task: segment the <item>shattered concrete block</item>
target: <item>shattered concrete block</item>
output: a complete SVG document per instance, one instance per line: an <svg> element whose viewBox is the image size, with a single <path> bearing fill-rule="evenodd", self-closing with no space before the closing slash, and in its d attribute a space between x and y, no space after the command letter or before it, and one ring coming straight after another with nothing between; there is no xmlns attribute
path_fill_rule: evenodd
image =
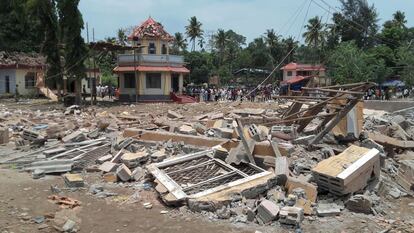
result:
<svg viewBox="0 0 414 233"><path fill-rule="evenodd" d="M0 145L3 144L7 144L9 141L9 132L8 128L6 128L0 127Z"/></svg>
<svg viewBox="0 0 414 233"><path fill-rule="evenodd" d="M297 133L296 128L295 126L275 125L276 126L272 126L270 134L273 136L271 137L276 137L281 139L288 140L288 141L296 138L297 137Z"/></svg>
<svg viewBox="0 0 414 233"><path fill-rule="evenodd" d="M280 209L280 207L275 203L271 201L267 200L263 200L260 204L257 209L257 217L261 219L265 225L266 224L269 223L276 219L279 213Z"/></svg>
<svg viewBox="0 0 414 233"><path fill-rule="evenodd" d="M145 177L145 170L143 168L139 167L137 167L132 173L132 179L135 181L139 181L143 178Z"/></svg>
<svg viewBox="0 0 414 233"><path fill-rule="evenodd" d="M145 151L138 151L140 152L132 153L126 153L122 155L121 160L127 167L132 168L137 167L139 164L148 160L148 153Z"/></svg>
<svg viewBox="0 0 414 233"><path fill-rule="evenodd" d="M180 119L184 118L182 115L174 111L170 110L168 110L167 117L174 119Z"/></svg>
<svg viewBox="0 0 414 233"><path fill-rule="evenodd" d="M275 176L277 177L278 183L279 185L284 186L286 182L289 175L290 170L289 169L289 163L287 157L276 157L275 166Z"/></svg>
<svg viewBox="0 0 414 233"><path fill-rule="evenodd" d="M279 213L279 222L283 224L292 225L298 225L303 221L304 217L304 213L302 208L297 207L293 207L285 206L286 207L282 207Z"/></svg>
<svg viewBox="0 0 414 233"><path fill-rule="evenodd" d="M229 219L231 217L231 213L230 208L229 210L226 206L222 206L222 208L218 209L216 212L218 218L221 219Z"/></svg>
<svg viewBox="0 0 414 233"><path fill-rule="evenodd" d="M368 214L372 213L372 201L370 197L365 195L353 195L346 203L345 201L345 206L348 210L359 213L363 213Z"/></svg>
<svg viewBox="0 0 414 233"><path fill-rule="evenodd" d="M397 183L403 187L407 192L414 192L414 160L404 160L400 161L400 166L397 173L396 179Z"/></svg>
<svg viewBox="0 0 414 233"><path fill-rule="evenodd" d="M84 181L80 174L64 174L63 177L64 181L67 186L71 188L75 188L84 187Z"/></svg>
<svg viewBox="0 0 414 233"><path fill-rule="evenodd" d="M120 180L126 182L130 180L132 175L132 173L128 167L124 164L122 164L117 168L116 173L116 174Z"/></svg>
<svg viewBox="0 0 414 233"><path fill-rule="evenodd" d="M287 192L288 194L292 194L294 190L298 188L302 188L304 191L306 195L306 199L307 199L312 202L316 202L317 194L317 186L314 185L302 180L293 177L289 177L286 183L285 187L287 188Z"/></svg>
<svg viewBox="0 0 414 233"><path fill-rule="evenodd" d="M197 135L197 131L192 127L188 125L183 125L179 127L177 131L182 134L189 135L195 135L195 136Z"/></svg>
<svg viewBox="0 0 414 233"><path fill-rule="evenodd" d="M108 162L104 162L101 166L100 164L99 169L100 170L107 173L109 172L113 172L117 170L118 164L112 162L106 161Z"/></svg>
<svg viewBox="0 0 414 233"><path fill-rule="evenodd" d="M63 138L62 137L62 141L65 143L72 142L78 142L82 141L87 140L86 135L81 131L76 131L68 135Z"/></svg>
<svg viewBox="0 0 414 233"><path fill-rule="evenodd" d="M294 144L308 145L310 142L315 136L316 135L307 135L309 136L305 136L294 139L292 142Z"/></svg>
<svg viewBox="0 0 414 233"><path fill-rule="evenodd" d="M231 139L232 137L233 139L234 129L230 128L214 128L214 130L216 133L218 137Z"/></svg>
<svg viewBox="0 0 414 233"><path fill-rule="evenodd" d="M338 206L334 203L319 203L317 208L316 211L317 215L321 217L325 217L334 216L340 215L341 211L339 206Z"/></svg>
<svg viewBox="0 0 414 233"><path fill-rule="evenodd" d="M224 113L217 113L210 116L211 121L212 120L214 120L224 118Z"/></svg>
<svg viewBox="0 0 414 233"><path fill-rule="evenodd" d="M106 182L111 183L115 183L119 180L118 179L117 175L113 172L108 172L110 173L105 173L103 176L103 178Z"/></svg>
<svg viewBox="0 0 414 233"><path fill-rule="evenodd" d="M98 164L102 164L106 162L111 160L112 159L112 155L108 154L108 155L103 156L97 159L96 161Z"/></svg>
<svg viewBox="0 0 414 233"><path fill-rule="evenodd" d="M193 126L194 130L195 129L197 133L204 135L205 133L208 129L207 127L202 124L197 122L198 123L194 123Z"/></svg>
<svg viewBox="0 0 414 233"><path fill-rule="evenodd" d="M35 169L32 173L32 178L35 179L39 179L45 176L45 171L40 169Z"/></svg>
<svg viewBox="0 0 414 233"><path fill-rule="evenodd" d="M165 149L162 149L152 154L151 155L151 160L154 162L161 162L167 158L167 155Z"/></svg>

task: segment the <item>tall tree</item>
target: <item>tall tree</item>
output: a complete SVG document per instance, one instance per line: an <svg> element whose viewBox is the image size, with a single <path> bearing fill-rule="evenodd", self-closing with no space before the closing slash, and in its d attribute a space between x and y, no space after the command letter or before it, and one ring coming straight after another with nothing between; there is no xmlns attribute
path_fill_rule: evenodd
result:
<svg viewBox="0 0 414 233"><path fill-rule="evenodd" d="M282 46L280 42L279 41L279 37L274 30L275 29L268 29L265 34L265 41L269 51L269 53L272 59L272 64L274 68L278 63L279 63L282 58Z"/></svg>
<svg viewBox="0 0 414 233"><path fill-rule="evenodd" d="M378 15L374 6L368 4L367 0L340 0L342 4L341 20L341 41L348 41L355 40L358 47L363 48L370 47L374 46L376 41L379 41L375 37L378 30L378 24L377 26L378 19Z"/></svg>
<svg viewBox="0 0 414 233"><path fill-rule="evenodd" d="M224 60L225 52L227 41L228 40L226 32L222 29L221 30L220 28L214 36L214 46L217 51L218 51L219 57L219 63L220 67L222 65Z"/></svg>
<svg viewBox="0 0 414 233"><path fill-rule="evenodd" d="M195 51L196 41L196 39L203 37L203 30L201 29L202 25L202 23L198 21L196 17L194 16L189 19L189 25L186 26L186 33L188 37L192 43L192 50L190 51Z"/></svg>
<svg viewBox="0 0 414 233"><path fill-rule="evenodd" d="M126 33L126 29L120 28L119 30L118 28L117 35L117 42L121 45L126 45L128 41L128 38Z"/></svg>
<svg viewBox="0 0 414 233"><path fill-rule="evenodd" d="M59 98L61 93L60 92L63 80L63 76L62 71L60 50L59 45L59 37L58 22L56 5L54 0L28 0L28 8L37 15L43 27L44 35L44 39L41 48L41 53L46 56L46 60L48 67L45 79L48 86L53 85L53 83L56 83L56 89L57 87Z"/></svg>
<svg viewBox="0 0 414 233"><path fill-rule="evenodd" d="M40 45L43 39L42 26L38 17L30 12L28 11L27 0L0 0L0 50L10 51L31 52L40 52Z"/></svg>
<svg viewBox="0 0 414 233"><path fill-rule="evenodd" d="M316 17L309 19L308 23L305 27L307 31L303 33L303 37L305 38L305 42L310 46L317 48L323 43L324 39L324 34L323 30L324 26L321 21L323 19L317 16Z"/></svg>
<svg viewBox="0 0 414 233"><path fill-rule="evenodd" d="M84 63L87 57L88 51L83 38L81 35L81 31L84 27L84 23L82 17L82 15L78 8L79 0L59 0L58 5L60 20L60 24L62 32L62 36L65 48L64 52L66 74L69 79L75 81L76 102L80 105L81 99L81 80L86 77L86 69Z"/></svg>
<svg viewBox="0 0 414 233"><path fill-rule="evenodd" d="M407 27L405 25L407 22L405 15L405 13L401 11L396 11L393 15L393 20L397 27L398 26L403 28Z"/></svg>
<svg viewBox="0 0 414 233"><path fill-rule="evenodd" d="M174 39L172 47L173 53L179 54L180 52L184 52L186 50L187 46L187 42L182 33L178 32L177 31L174 35Z"/></svg>

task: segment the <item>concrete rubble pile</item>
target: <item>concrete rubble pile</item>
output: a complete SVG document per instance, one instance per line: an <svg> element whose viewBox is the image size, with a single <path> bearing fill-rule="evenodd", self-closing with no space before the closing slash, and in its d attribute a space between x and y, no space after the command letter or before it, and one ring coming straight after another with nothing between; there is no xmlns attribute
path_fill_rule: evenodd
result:
<svg viewBox="0 0 414 233"><path fill-rule="evenodd" d="M199 115L186 113L186 107L165 111L155 117L150 114L122 112L118 114L72 107L61 111L2 111L0 118L0 142L4 144L14 144L16 153L4 160L1 164L14 164L18 168L32 173L34 179L40 178L48 174L62 174L66 185L72 189L87 186L82 178L89 173L100 173L103 182L124 184L139 183L156 192L165 205L173 207L185 206L190 210L215 219L226 219L233 222L266 225L281 225L299 229L303 221L348 214L352 212L384 216L388 214L385 200L414 195L414 119L402 114L389 114L381 117L371 116L364 119L362 102L352 102L359 92L355 91L338 90L337 96L344 97L333 101L350 101L343 104L344 108L332 112L333 102L326 102L324 106L310 95L298 97L311 99L310 107L302 111L294 99L287 108L267 109L249 108L218 112L214 109ZM93 190L96 194L102 191L94 186Z"/></svg>

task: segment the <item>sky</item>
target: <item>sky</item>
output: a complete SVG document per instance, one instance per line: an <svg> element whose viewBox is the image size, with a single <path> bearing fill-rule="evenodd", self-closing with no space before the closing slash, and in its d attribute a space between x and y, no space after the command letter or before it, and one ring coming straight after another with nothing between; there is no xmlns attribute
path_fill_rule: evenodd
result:
<svg viewBox="0 0 414 233"><path fill-rule="evenodd" d="M292 36L298 40L303 41L301 35L304 31L303 26L309 18L316 16L322 16L324 21L330 19L332 14L327 12L338 12L339 0L80 0L80 8L84 21L88 23L91 36L93 27L96 40L101 40L107 37L115 37L118 29L139 25L150 16L164 25L165 29L171 34L178 32L184 33L190 17L195 16L203 24L202 28L206 34L211 34L220 29L231 29L240 34L245 36L249 42L265 33L267 29L273 29L283 37ZM368 0L369 4L374 4L379 15L380 24L391 18L393 13L398 10L404 11L410 28L414 26L414 0ZM86 38L86 30L83 34Z"/></svg>

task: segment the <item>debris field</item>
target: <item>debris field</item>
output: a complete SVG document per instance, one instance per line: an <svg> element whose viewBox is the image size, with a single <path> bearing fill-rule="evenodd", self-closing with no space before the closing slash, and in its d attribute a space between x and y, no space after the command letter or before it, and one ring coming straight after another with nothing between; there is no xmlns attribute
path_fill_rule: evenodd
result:
<svg viewBox="0 0 414 233"><path fill-rule="evenodd" d="M124 202L131 202L143 191L152 193L159 199L140 199L143 209L151 209L156 202L161 202L167 209L159 214L179 215L184 213L198 215L211 221L221 221L260 227L265 231L277 227L300 232L306 223L323 224L325 218L357 218L360 214L368 216L387 232L414 232L414 217L401 218L392 211L393 203L401 199L411 199L410 207L414 205L414 108L391 113L364 114L363 93L373 85L367 82L321 88L305 87L302 92L290 97L281 97L267 103L238 102L234 103L198 103L182 105L161 103L117 106L111 107L85 107L53 108L38 110L21 106L1 106L0 121L0 166L26 172L34 179L45 179L49 176L60 176L64 183L64 187L52 186L47 200L66 209L82 208L83 203L69 196L61 194L62 190L86 190L97 198L115 198L119 194L106 189L106 184L116 184L136 191ZM63 232L75 232L81 230L76 218L67 217L62 220L53 222L54 229ZM96 176L94 183L87 182L89 176Z"/></svg>

